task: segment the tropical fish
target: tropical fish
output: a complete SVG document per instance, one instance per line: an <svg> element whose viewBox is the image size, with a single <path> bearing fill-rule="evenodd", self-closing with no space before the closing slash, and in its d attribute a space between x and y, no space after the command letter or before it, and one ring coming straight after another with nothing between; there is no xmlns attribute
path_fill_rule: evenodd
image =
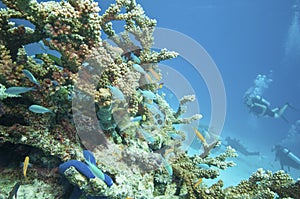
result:
<svg viewBox="0 0 300 199"><path fill-rule="evenodd" d="M106 178L104 173L96 166L96 162L94 157L92 153L88 150L84 150L83 153L85 160L86 163L93 174L100 179L104 181L105 181L105 177Z"/></svg>
<svg viewBox="0 0 300 199"><path fill-rule="evenodd" d="M132 59L135 63L139 64L142 62L140 60L135 54L131 52L130 55L131 61Z"/></svg>
<svg viewBox="0 0 300 199"><path fill-rule="evenodd" d="M27 170L29 163L29 156L26 156L24 161L23 168L23 174L25 178L26 176Z"/></svg>
<svg viewBox="0 0 300 199"><path fill-rule="evenodd" d="M138 72L144 75L146 75L146 73L144 69L138 64L133 64L133 68Z"/></svg>
<svg viewBox="0 0 300 199"><path fill-rule="evenodd" d="M42 114L47 113L51 113L53 112L49 109L39 105L31 105L29 108L30 111L36 113Z"/></svg>
<svg viewBox="0 0 300 199"><path fill-rule="evenodd" d="M203 179L201 177L194 185L195 189L197 187L202 183Z"/></svg>
<svg viewBox="0 0 300 199"><path fill-rule="evenodd" d="M157 88L159 89L163 88L164 83L159 83Z"/></svg>
<svg viewBox="0 0 300 199"><path fill-rule="evenodd" d="M26 69L22 70L25 76L33 83L40 87L40 85L36 78L35 78L31 72Z"/></svg>
<svg viewBox="0 0 300 199"><path fill-rule="evenodd" d="M195 128L193 128L194 131L197 136L201 141L204 145L205 144L207 143L206 140L202 134Z"/></svg>
<svg viewBox="0 0 300 199"><path fill-rule="evenodd" d="M6 89L5 92L5 93L13 95L17 95L31 91L35 91L36 89L33 87L10 87Z"/></svg>
<svg viewBox="0 0 300 199"><path fill-rule="evenodd" d="M206 170L210 168L211 167L207 164L202 163L197 165L198 166L202 169L205 169Z"/></svg>
<svg viewBox="0 0 300 199"><path fill-rule="evenodd" d="M150 134L145 131L146 130L140 129L140 131L143 137L148 143L153 144L155 141L154 137Z"/></svg>
<svg viewBox="0 0 300 199"><path fill-rule="evenodd" d="M152 91L144 90L139 89L143 96L149 100L153 100L157 99L157 97Z"/></svg>
<svg viewBox="0 0 300 199"><path fill-rule="evenodd" d="M123 93L117 88L112 86L107 86L110 90L113 97L113 99L125 100Z"/></svg>
<svg viewBox="0 0 300 199"><path fill-rule="evenodd" d="M174 175L173 174L173 170L172 167L168 161L161 155L162 160L164 167L170 176Z"/></svg>
<svg viewBox="0 0 300 199"><path fill-rule="evenodd" d="M170 132L172 133L169 132L168 134L172 139L177 140L181 140L182 138L183 137L179 134L175 133Z"/></svg>
<svg viewBox="0 0 300 199"><path fill-rule="evenodd" d="M36 53L35 58L42 59L43 55L47 55L49 58L50 59L55 63L53 64L59 65L57 66L62 66L62 64L61 59L56 56L55 56L51 54L37 54Z"/></svg>
<svg viewBox="0 0 300 199"><path fill-rule="evenodd" d="M161 77L159 73L152 68L148 68L150 69L147 69L150 73L152 77L158 81L162 80L161 79Z"/></svg>
<svg viewBox="0 0 300 199"><path fill-rule="evenodd" d="M130 121L133 122L138 122L142 120L143 119L142 116L136 116L138 117L131 118Z"/></svg>
<svg viewBox="0 0 300 199"><path fill-rule="evenodd" d="M172 148L168 148L170 149L165 150L164 155L165 157L169 157L174 151L174 149Z"/></svg>

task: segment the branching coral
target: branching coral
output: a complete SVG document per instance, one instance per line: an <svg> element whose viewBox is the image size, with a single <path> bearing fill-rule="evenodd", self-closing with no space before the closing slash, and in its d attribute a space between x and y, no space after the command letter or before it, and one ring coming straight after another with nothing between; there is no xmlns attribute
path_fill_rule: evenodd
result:
<svg viewBox="0 0 300 199"><path fill-rule="evenodd" d="M283 170L273 173L270 171L266 171L261 168L251 175L251 176L248 180L244 180L239 183L236 187L230 187L224 190L228 198L273 198L277 196L284 198L290 197L295 198L299 198L300 185L299 180L296 182L287 174Z"/></svg>
<svg viewBox="0 0 300 199"><path fill-rule="evenodd" d="M187 189L186 195L190 198L197 198L201 197L205 198L205 196L209 193L210 197L216 196L219 194L214 193L218 190L219 193L222 193L222 183L220 182L213 186L209 188L205 187L200 187L199 185L203 178L212 179L216 178L219 174L218 170L213 168L209 169L204 169L199 166L201 164L205 164L211 166L215 166L216 168L223 169L234 166L234 163L230 161L226 162L226 158L231 157L236 157L235 151L230 148L228 148L225 152L214 158L207 157L203 158L197 155L190 157L186 155L188 154L182 153L175 158L172 162L172 167L174 168L174 172L176 177Z"/></svg>

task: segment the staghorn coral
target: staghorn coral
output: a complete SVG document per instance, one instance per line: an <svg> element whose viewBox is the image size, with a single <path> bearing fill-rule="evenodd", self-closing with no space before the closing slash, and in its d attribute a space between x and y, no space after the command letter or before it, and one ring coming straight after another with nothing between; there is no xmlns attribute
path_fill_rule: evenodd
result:
<svg viewBox="0 0 300 199"><path fill-rule="evenodd" d="M299 194L300 186L299 179L296 183L288 174L281 170L277 172L273 173L270 171L266 171L261 168L254 172L248 180L244 180L239 183L236 187L229 187L224 190L226 197L231 198L274 198L276 195L282 198L286 198L290 197L295 198L299 198Z"/></svg>
<svg viewBox="0 0 300 199"><path fill-rule="evenodd" d="M234 163L230 161L226 162L226 158L231 157L236 157L235 151L230 148L228 148L225 152L221 154L214 158L209 157L203 158L195 155L191 157L184 153L177 155L172 161L172 165L176 178L181 181L182 186L185 186L187 190L185 194L188 198L208 198L219 197L223 195L222 189L223 183L219 182L209 188L207 187L198 186L197 183L198 180L203 178L212 179L216 178L219 174L218 170L213 168L211 169L203 169L198 166L200 164L206 164L210 166L214 166L220 169L224 169L234 166ZM206 195L210 195L209 197L205 197Z"/></svg>

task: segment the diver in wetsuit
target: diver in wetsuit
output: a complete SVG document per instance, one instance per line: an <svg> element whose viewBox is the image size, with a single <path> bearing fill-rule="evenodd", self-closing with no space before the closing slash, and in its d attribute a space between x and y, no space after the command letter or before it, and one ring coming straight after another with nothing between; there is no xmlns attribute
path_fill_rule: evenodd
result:
<svg viewBox="0 0 300 199"><path fill-rule="evenodd" d="M279 107L272 109L270 107L270 103L266 100L260 96L256 95L256 96L247 95L249 96L245 96L245 103L249 109L251 113L252 113L258 116L259 118L260 116L263 117L282 118L287 122L288 122L284 116L283 118L283 114L287 108L288 107L290 107L289 103L284 104L280 109Z"/></svg>
<svg viewBox="0 0 300 199"><path fill-rule="evenodd" d="M276 145L272 148L272 152L275 152L275 161L279 161L280 163L281 169L285 170L284 169L284 165L285 166L289 169L287 170L290 171L290 167L297 169L300 169L300 158L298 157L294 154L288 149L287 148L280 145Z"/></svg>
<svg viewBox="0 0 300 199"><path fill-rule="evenodd" d="M225 141L228 143L223 145L228 146L230 146L239 152L247 156L258 155L259 157L260 153L261 152L249 151L248 151L246 147L240 143L241 142L237 139L229 137L227 137L226 136Z"/></svg>

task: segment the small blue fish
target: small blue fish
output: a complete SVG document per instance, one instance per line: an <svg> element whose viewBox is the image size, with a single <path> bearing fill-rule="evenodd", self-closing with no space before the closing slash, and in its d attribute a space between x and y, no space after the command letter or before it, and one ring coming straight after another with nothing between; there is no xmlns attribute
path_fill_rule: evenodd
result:
<svg viewBox="0 0 300 199"><path fill-rule="evenodd" d="M202 169L206 169L204 170L210 169L210 166L206 164L202 163L197 165L198 166Z"/></svg>
<svg viewBox="0 0 300 199"><path fill-rule="evenodd" d="M135 63L140 64L141 62L139 58L133 53L131 51L130 56L130 57Z"/></svg>
<svg viewBox="0 0 300 199"><path fill-rule="evenodd" d="M146 75L146 73L144 69L138 64L133 64L133 68L138 72L144 75Z"/></svg>
<svg viewBox="0 0 300 199"><path fill-rule="evenodd" d="M168 134L172 139L177 140L181 140L182 138L183 137L179 134L173 133L168 133Z"/></svg>
<svg viewBox="0 0 300 199"><path fill-rule="evenodd" d="M5 92L5 93L13 95L17 95L31 91L35 91L36 89L33 87L10 87L6 89Z"/></svg>
<svg viewBox="0 0 300 199"><path fill-rule="evenodd" d="M100 179L104 181L105 181L105 176L103 172L96 166L96 162L94 157L92 153L88 150L84 150L83 152L85 160L86 163L93 174Z"/></svg>
<svg viewBox="0 0 300 199"><path fill-rule="evenodd" d="M123 93L117 88L112 86L107 86L110 90L113 97L113 99L125 100Z"/></svg>
<svg viewBox="0 0 300 199"><path fill-rule="evenodd" d="M153 144L154 144L155 140L152 135L151 135L142 129L140 129L140 131L143 137L148 143Z"/></svg>
<svg viewBox="0 0 300 199"><path fill-rule="evenodd" d="M87 165L80 161L76 160L71 160L69 161L68 161L59 165L59 173L64 174L64 173L68 168L72 166L74 167L81 173L85 176L90 179L93 178L95 178L95 176L90 170Z"/></svg>
<svg viewBox="0 0 300 199"><path fill-rule="evenodd" d="M172 167L168 161L161 155L162 160L164 167L168 173L170 177L171 176L173 175L173 171Z"/></svg>
<svg viewBox="0 0 300 199"><path fill-rule="evenodd" d="M136 116L138 117L131 118L130 121L133 122L138 122L142 120L144 118L141 116Z"/></svg>
<svg viewBox="0 0 300 199"><path fill-rule="evenodd" d="M29 108L30 111L36 113L42 114L47 113L54 113L49 109L39 105L31 105Z"/></svg>
<svg viewBox="0 0 300 199"><path fill-rule="evenodd" d="M33 83L40 87L40 85L36 78L35 78L31 72L26 69L22 70L25 76Z"/></svg>
<svg viewBox="0 0 300 199"><path fill-rule="evenodd" d="M152 91L144 90L139 89L143 96L149 100L153 100L157 99L157 97Z"/></svg>

